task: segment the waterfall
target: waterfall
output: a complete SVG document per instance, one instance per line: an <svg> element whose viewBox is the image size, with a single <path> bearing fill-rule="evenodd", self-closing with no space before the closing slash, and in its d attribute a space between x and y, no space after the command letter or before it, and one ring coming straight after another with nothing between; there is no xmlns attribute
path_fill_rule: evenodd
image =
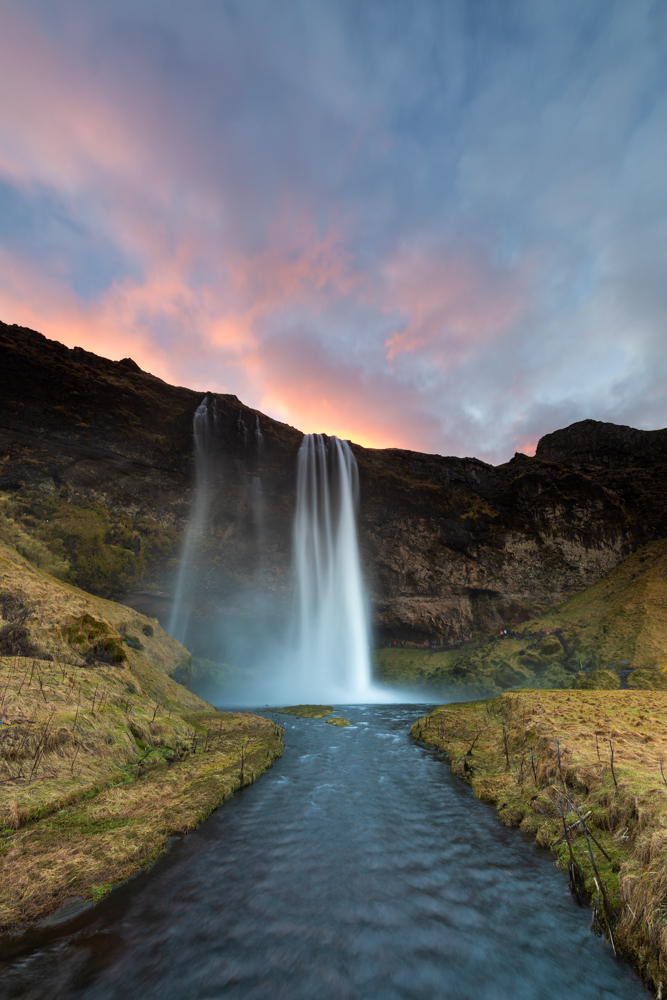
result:
<svg viewBox="0 0 667 1000"><path fill-rule="evenodd" d="M298 602L297 658L299 682L304 698L317 698L339 702L364 700L371 688L370 644L368 604L362 577L357 536L356 516L359 492L357 463L348 443L331 436L327 441L320 435L305 435L298 454L297 487L297 504L294 532L294 555Z"/></svg>
<svg viewBox="0 0 667 1000"><path fill-rule="evenodd" d="M207 393L198 407L193 418L193 431L195 450L195 495L184 540L171 615L167 632L181 642L185 642L190 616L190 604L188 598L191 593L207 521L211 496L211 444L218 432L219 418L216 398L210 401Z"/></svg>

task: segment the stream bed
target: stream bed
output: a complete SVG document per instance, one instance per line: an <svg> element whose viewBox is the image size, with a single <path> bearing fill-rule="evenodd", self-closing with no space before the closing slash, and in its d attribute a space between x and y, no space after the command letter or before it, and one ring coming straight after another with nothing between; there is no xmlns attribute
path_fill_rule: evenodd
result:
<svg viewBox="0 0 667 1000"><path fill-rule="evenodd" d="M453 775L441 754L415 744L407 730L427 706L373 705L340 709L354 725L342 729L318 721L279 716L286 730L284 755L257 783L236 794L197 831L177 841L153 869L129 881L96 906L59 925L39 929L0 943L0 997L30 1000L218 1000L586 1000L646 998L650 996L629 966L614 959L609 945L589 933L590 912L573 904L565 876L556 870L552 856L519 831L503 828L494 809L475 799L469 786Z"/></svg>

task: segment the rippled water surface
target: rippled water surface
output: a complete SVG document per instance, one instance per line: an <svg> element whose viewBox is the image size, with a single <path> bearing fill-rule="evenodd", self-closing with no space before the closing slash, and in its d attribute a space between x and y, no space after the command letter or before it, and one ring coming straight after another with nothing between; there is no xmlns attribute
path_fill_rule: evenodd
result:
<svg viewBox="0 0 667 1000"><path fill-rule="evenodd" d="M65 926L42 930L4 945L0 993L3 998L126 1000L241 1000L413 1000L563 1000L648 997L634 973L589 932L590 914L572 903L564 876L555 870L552 857L519 832L503 828L492 808L478 801L438 755L415 744L408 735L409 724L424 711L418 705L344 708L354 726L336 729L320 720L283 719L286 725L285 754L268 773L217 811L200 830L179 841L151 872L139 876Z"/></svg>

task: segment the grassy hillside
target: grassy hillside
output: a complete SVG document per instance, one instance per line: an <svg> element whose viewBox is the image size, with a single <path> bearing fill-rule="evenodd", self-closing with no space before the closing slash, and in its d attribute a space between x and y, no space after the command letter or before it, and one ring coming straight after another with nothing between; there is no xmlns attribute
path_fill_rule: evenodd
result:
<svg viewBox="0 0 667 1000"><path fill-rule="evenodd" d="M536 691L505 694L492 701L442 706L413 726L412 734L429 745L444 749L455 773L470 781L477 797L495 804L504 823L535 835L539 843L555 852L560 867L568 873L573 894L591 902L594 909L594 928L608 936L617 951L629 957L660 995L660 984L667 982L667 835L667 777L664 763L667 752L667 691Z"/></svg>
<svg viewBox="0 0 667 1000"><path fill-rule="evenodd" d="M131 516L121 511L113 510L100 499L94 501L68 494L48 493L24 486L20 491L0 493L0 541L13 547L38 567L67 582L108 597L117 597L142 584L145 579L168 579L179 549L180 533L173 524L161 523L147 516Z"/></svg>
<svg viewBox="0 0 667 1000"><path fill-rule="evenodd" d="M11 547L0 544L0 849L4 876L0 888L0 930L15 929L41 918L72 899L95 900L162 852L169 836L192 829L235 789L254 780L282 752L281 730L275 723L243 713L219 713L169 676L187 674L190 654L153 621L124 606L89 595L37 568Z"/></svg>
<svg viewBox="0 0 667 1000"><path fill-rule="evenodd" d="M464 644L453 650L434 652L423 649L382 649L375 653L378 678L389 683L436 687L458 695L493 695L512 688L618 687L625 676L629 687L667 689L667 541L663 540L644 545L594 584L538 618L510 627L506 636L495 634L482 640Z"/></svg>

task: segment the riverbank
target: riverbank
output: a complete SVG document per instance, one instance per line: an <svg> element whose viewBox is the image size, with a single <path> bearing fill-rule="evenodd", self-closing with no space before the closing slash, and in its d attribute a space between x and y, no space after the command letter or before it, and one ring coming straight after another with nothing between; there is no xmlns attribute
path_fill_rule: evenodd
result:
<svg viewBox="0 0 667 1000"><path fill-rule="evenodd" d="M648 1000L635 972L587 933L589 913L572 905L550 857L501 823L439 759L439 755L415 744L408 729L426 705L347 705L344 712L352 725L339 728L317 719L285 716L285 750L269 775L213 813L205 825L170 848L169 857L152 871L128 882L102 904L69 923L4 942L0 952L0 995L19 1000L72 1000L181 1000L185 997L265 998L398 1000L504 998Z"/></svg>
<svg viewBox="0 0 667 1000"><path fill-rule="evenodd" d="M2 787L0 838L3 878L0 887L0 932L16 931L44 918L67 903L97 900L163 853L169 837L190 832L236 789L254 781L282 752L281 730L274 722L244 713L194 712L175 698L167 705L150 696L127 670L76 668L58 661L5 657L0 660L0 698L5 702L0 730L0 780Z"/></svg>
<svg viewBox="0 0 667 1000"><path fill-rule="evenodd" d="M156 622L127 607L84 592L34 566L10 546L0 543L0 854L3 876L0 886L0 932L15 931L34 923L75 900L83 903L99 898L160 855L170 837L192 830L237 788L254 780L282 753L281 729L276 723L244 713L220 713L175 680L189 677L189 653Z"/></svg>
<svg viewBox="0 0 667 1000"><path fill-rule="evenodd" d="M495 805L504 824L520 828L556 854L558 866L568 873L573 893L593 906L593 929L609 938L616 952L628 958L660 996L667 981L667 834L667 693L655 691L569 691L510 692L490 701L440 706L412 726L411 734L428 745L441 748L449 757L453 772L469 781L477 797Z"/></svg>

